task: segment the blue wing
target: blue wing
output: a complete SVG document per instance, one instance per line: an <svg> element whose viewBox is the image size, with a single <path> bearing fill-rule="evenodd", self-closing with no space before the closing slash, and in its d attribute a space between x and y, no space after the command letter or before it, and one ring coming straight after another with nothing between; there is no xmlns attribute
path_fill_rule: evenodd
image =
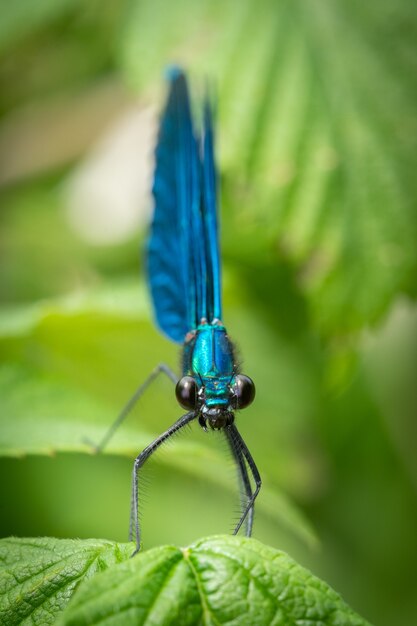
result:
<svg viewBox="0 0 417 626"><path fill-rule="evenodd" d="M217 180L214 156L214 134L211 108L209 98L206 97L204 108L204 122L202 144L202 184L203 190L202 205L206 246L207 288L207 309L205 317L210 321L214 319L222 320L221 299L221 270L218 237L217 198Z"/></svg>
<svg viewBox="0 0 417 626"><path fill-rule="evenodd" d="M187 85L184 75L178 68L170 71L170 89L167 103L161 121L159 136L155 154L156 162L153 189L155 203L154 214L149 241L147 267L151 293L158 325L172 340L181 343L187 332L194 329L203 318L212 321L215 317L220 318L220 265L217 238L216 196L215 167L213 153L213 133L210 107L207 99L205 104L203 138L198 142L194 131Z"/></svg>
<svg viewBox="0 0 417 626"><path fill-rule="evenodd" d="M190 238L187 232L190 214L199 200L200 195L198 149L193 131L187 85L184 75L179 70L172 70L170 76L171 85L167 103L161 121L158 141L155 154L156 163L153 188L155 204L148 249L147 269L156 318L159 326L173 341L182 342L194 319L195 296L192 292L195 281L192 275L193 269L189 264L190 252Z"/></svg>

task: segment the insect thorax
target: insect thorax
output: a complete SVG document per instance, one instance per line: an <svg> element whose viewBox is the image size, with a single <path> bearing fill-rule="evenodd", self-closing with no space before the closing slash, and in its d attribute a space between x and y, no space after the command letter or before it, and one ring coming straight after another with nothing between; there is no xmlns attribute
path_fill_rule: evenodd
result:
<svg viewBox="0 0 417 626"><path fill-rule="evenodd" d="M183 375L192 375L200 388L204 386L205 396L205 402L206 406L227 405L229 401L229 388L236 373L236 368L233 345L228 336L225 328L221 323L211 324L205 323L199 325L195 331L187 336L184 346L183 357Z"/></svg>

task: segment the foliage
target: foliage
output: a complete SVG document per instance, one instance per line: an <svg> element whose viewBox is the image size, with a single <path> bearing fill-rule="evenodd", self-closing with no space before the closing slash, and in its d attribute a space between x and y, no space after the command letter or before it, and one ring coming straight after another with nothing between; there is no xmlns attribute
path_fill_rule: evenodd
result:
<svg viewBox="0 0 417 626"><path fill-rule="evenodd" d="M154 80L167 58L179 56L197 72L215 76L218 83L221 151L226 180L226 191L234 198L226 231L226 253L242 256L242 238L245 234L262 248L278 260L281 255L296 266L302 291L306 293L316 324L323 333L339 333L357 329L379 318L399 290L413 290L417 259L415 241L417 232L415 176L416 130L415 106L416 84L414 79L416 56L411 53L417 17L409 0L391 1L370 5L355 1L347 6L342 2L245 1L236 16L233 4L181 2L165 13L163 20L155 21L158 2L138 2L123 39L121 60L129 78L140 86ZM204 41L196 50L195 40L205 32ZM245 245L245 261L249 256Z"/></svg>
<svg viewBox="0 0 417 626"><path fill-rule="evenodd" d="M77 625L114 624L117 606L117 624L121 626L155 623L161 626L180 623L184 625L231 623L288 626L296 621L320 623L330 626L366 626L366 622L347 607L338 594L297 564L284 553L267 547L254 540L220 536L201 540L185 549L168 546L159 547L129 559L133 544L117 544L97 540L9 539L0 541L2 578L0 618L10 625L34 622L45 624Z"/></svg>
<svg viewBox="0 0 417 626"><path fill-rule="evenodd" d="M119 545L108 542L93 540L79 541L75 540L35 539L25 539L9 538L0 541L0 558L1 590L0 615L1 623L14 624L31 623L53 624L58 613L64 608L80 582L113 565L122 562L129 557L131 547L127 545Z"/></svg>

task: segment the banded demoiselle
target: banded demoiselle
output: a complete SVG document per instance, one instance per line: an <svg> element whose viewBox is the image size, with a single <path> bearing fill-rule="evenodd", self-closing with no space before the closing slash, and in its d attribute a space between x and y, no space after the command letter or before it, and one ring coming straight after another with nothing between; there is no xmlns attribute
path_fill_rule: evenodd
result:
<svg viewBox="0 0 417 626"><path fill-rule="evenodd" d="M141 531L139 521L139 472L146 461L165 441L195 419L205 431L209 428L224 433L233 455L245 496L240 517L234 531L235 535L245 522L246 536L251 536L255 501L261 486L261 478L254 461L235 424L235 411L246 407L254 401L255 389L253 381L239 371L234 348L222 320L220 252L218 238L217 177L214 155L214 135L212 105L207 93L201 108L201 128L197 131L193 118L186 76L179 68L171 68L168 75L169 91L166 105L161 118L159 134L155 152L155 167L153 188L154 210L147 251L147 272L156 320L161 331L173 341L182 345L182 376L180 380L164 363L157 366L128 402L97 448L101 450L151 382L161 373L165 373L176 385L175 391L178 402L187 412L140 453L134 462L132 486L130 536L136 540L135 554L141 548Z"/></svg>

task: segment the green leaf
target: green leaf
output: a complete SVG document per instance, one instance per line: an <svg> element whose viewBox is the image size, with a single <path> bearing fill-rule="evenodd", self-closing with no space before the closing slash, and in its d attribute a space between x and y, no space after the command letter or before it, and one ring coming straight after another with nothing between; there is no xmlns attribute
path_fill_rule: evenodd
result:
<svg viewBox="0 0 417 626"><path fill-rule="evenodd" d="M198 541L186 549L169 546L158 547L130 558L134 545L113 543L100 540L4 539L0 541L0 620L9 626L34 623L72 626L116 624L122 626L146 624L217 625L221 624L290 626L296 624L331 626L366 626L367 622L354 613L332 589L299 565L287 555L253 540L226 536L217 536ZM74 598L66 605L76 590Z"/></svg>
<svg viewBox="0 0 417 626"><path fill-rule="evenodd" d="M222 624L290 626L294 624L340 626L365 626L366 622L352 611L332 589L296 563L284 553L265 546L254 540L219 536L201 540L186 549L164 546L144 553L96 577L83 586L66 609L59 624L67 626L100 624L104 625L116 623L121 626L147 624L192 626L197 624L218 625Z"/></svg>
<svg viewBox="0 0 417 626"><path fill-rule="evenodd" d="M128 558L132 550L129 544L117 544L102 540L61 540L49 538L25 539L12 538L0 540L0 623L9 626L31 624L54 624L57 615L65 606L80 582Z"/></svg>
<svg viewBox="0 0 417 626"><path fill-rule="evenodd" d="M130 81L144 89L148 83L161 84L162 67L173 61L188 67L195 76L210 76L217 86L220 124L219 138L225 197L223 227L226 253L246 262L257 258L260 252L274 255L277 267L285 257L293 265L301 291L306 295L320 331L328 335L354 330L379 318L400 290L415 292L414 279L417 263L416 163L417 127L415 109L417 91L414 43L417 30L417 14L412 0L383 0L379 3L284 0L243 0L237 13L233 4L213 0L203 3L185 0L167 5L163 0L135 0L126 23L125 35L120 42L122 64Z"/></svg>

